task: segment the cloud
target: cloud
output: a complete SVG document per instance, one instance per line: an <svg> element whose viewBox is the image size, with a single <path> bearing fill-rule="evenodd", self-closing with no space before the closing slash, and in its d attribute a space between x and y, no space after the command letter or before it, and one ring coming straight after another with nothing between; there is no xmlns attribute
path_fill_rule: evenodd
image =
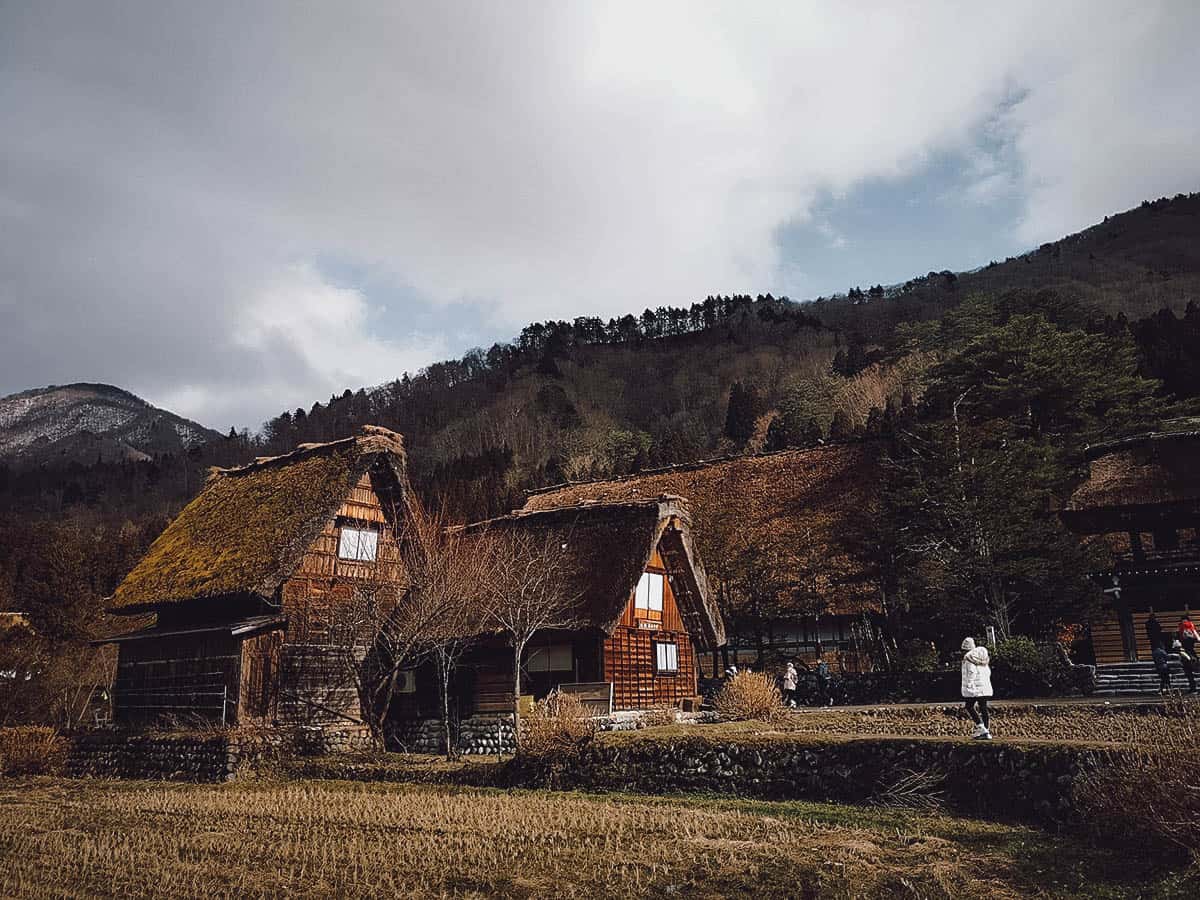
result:
<svg viewBox="0 0 1200 900"><path fill-rule="evenodd" d="M1032 243L1079 227L1148 196L1196 188L1198 64L1186 41L1198 25L1192 4L1015 4L1005 7L696 4L480 3L441 6L145 3L110 7L49 1L0 11L0 315L14 322L0 333L0 391L74 379L111 380L215 425L248 424L342 388L381 381L461 348L459 336L503 337L534 318L617 313L729 291L806 294L806 260L786 257L777 239L782 225L809 220L823 198L845 196L869 179L903 179L940 154L978 161L966 199L985 204L1017 193L1025 203L1018 233ZM371 274L370 284L348 286L329 276L328 259Z"/></svg>

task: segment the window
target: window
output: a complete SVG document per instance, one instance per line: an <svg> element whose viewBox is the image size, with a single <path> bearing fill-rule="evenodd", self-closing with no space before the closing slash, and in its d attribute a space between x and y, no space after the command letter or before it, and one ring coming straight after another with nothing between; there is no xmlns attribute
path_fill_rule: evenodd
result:
<svg viewBox="0 0 1200 900"><path fill-rule="evenodd" d="M414 694L416 691L416 671L411 669L407 669L398 671L396 681L395 692L399 694Z"/></svg>
<svg viewBox="0 0 1200 900"><path fill-rule="evenodd" d="M663 607L664 583L664 576L658 573L644 572L641 576L635 592L635 610L653 614L650 618L661 618Z"/></svg>
<svg viewBox="0 0 1200 900"><path fill-rule="evenodd" d="M678 647L677 643L655 642L656 659L655 672L661 674L673 674L678 672Z"/></svg>
<svg viewBox="0 0 1200 900"><path fill-rule="evenodd" d="M348 526L342 526L340 533L338 556L344 560L363 561L372 562L376 560L378 544L378 532L372 529L365 529Z"/></svg>
<svg viewBox="0 0 1200 900"><path fill-rule="evenodd" d="M539 647L531 649L524 666L528 672L569 672L574 670L573 647L569 644Z"/></svg>

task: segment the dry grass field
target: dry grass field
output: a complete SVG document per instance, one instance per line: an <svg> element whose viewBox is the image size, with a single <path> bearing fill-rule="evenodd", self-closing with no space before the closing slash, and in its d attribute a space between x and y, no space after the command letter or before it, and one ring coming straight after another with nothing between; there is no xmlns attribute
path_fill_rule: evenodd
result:
<svg viewBox="0 0 1200 900"><path fill-rule="evenodd" d="M817 804L752 802L699 797L668 799L321 781L240 783L220 786L36 779L0 781L0 895L7 897L489 896L882 897L1110 897L1189 894L1196 889L1185 872L1150 874L1149 862L1123 859L1044 832L953 818Z"/></svg>
<svg viewBox="0 0 1200 900"><path fill-rule="evenodd" d="M1200 720L1200 703L1176 699L1143 707L1095 704L1033 706L1027 703L997 703L992 707L991 726L996 740L1117 743L1138 746L1155 746L1186 724ZM714 739L745 735L810 735L823 741L845 737L894 736L936 738L969 738L971 725L960 705L933 705L814 709L801 709L772 719L769 724L759 721L726 722L699 727L678 725L602 735L605 740L626 740L648 735L673 736L697 735Z"/></svg>

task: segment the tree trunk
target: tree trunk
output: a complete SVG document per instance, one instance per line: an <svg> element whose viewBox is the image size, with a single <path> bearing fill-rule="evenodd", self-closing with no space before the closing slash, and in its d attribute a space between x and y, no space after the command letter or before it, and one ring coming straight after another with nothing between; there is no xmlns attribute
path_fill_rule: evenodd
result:
<svg viewBox="0 0 1200 900"><path fill-rule="evenodd" d="M514 643L513 702L513 710L514 746L519 750L521 741L520 716L520 691L521 685L520 664L524 643Z"/></svg>
<svg viewBox="0 0 1200 900"><path fill-rule="evenodd" d="M446 760L453 760L457 755L452 736L449 707L449 699L450 665L444 654L438 654L438 664L445 745Z"/></svg>

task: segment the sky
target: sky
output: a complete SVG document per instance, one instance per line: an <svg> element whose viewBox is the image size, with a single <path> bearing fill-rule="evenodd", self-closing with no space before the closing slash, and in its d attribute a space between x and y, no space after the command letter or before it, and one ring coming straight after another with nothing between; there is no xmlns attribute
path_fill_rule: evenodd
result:
<svg viewBox="0 0 1200 900"><path fill-rule="evenodd" d="M1148 198L1200 190L1200 3L1107 0L995 3L520 2L366 3L0 1L0 395L53 383L107 381L215 428L258 427L268 417L511 337L530 321L685 305L713 293L772 293L800 300L940 269L968 269L1071 233Z"/></svg>

